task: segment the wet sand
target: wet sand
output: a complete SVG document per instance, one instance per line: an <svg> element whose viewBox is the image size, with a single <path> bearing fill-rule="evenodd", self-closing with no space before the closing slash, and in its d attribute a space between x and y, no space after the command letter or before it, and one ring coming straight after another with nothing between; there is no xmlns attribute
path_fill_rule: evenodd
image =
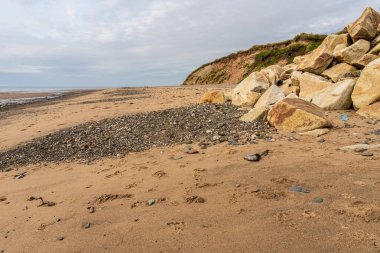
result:
<svg viewBox="0 0 380 253"><path fill-rule="evenodd" d="M334 122L334 128L327 134L321 137L308 137L293 133L279 133L273 136L274 141L258 140L258 144L234 145L223 143L200 150L195 142L192 147L199 150L199 154L184 153L185 145L153 148L143 152L131 153L123 157L113 157L103 158L94 162L46 163L25 166L0 174L0 252L87 252L366 252L380 252L380 149L371 150L373 156L364 156L357 152L343 152L336 149L343 146L367 142L374 144L380 143L380 137L377 132L380 128L380 123L366 120L349 111L327 112L328 117ZM31 140L80 123L142 112L175 108L196 103L208 87L177 87L139 88L136 94L125 93L125 89L99 91L50 104L17 108L8 112L0 112L0 150L4 151ZM270 153L258 162L244 161L244 155L261 152L268 149ZM41 205L41 200L27 201L31 196L42 197L44 201L55 202L54 206ZM288 189L296 185L309 189L309 193L293 192ZM345 124L338 119L343 112L349 116L349 121ZM152 198L157 202L149 207L146 202ZM204 203L196 203L196 197L204 198Z"/></svg>

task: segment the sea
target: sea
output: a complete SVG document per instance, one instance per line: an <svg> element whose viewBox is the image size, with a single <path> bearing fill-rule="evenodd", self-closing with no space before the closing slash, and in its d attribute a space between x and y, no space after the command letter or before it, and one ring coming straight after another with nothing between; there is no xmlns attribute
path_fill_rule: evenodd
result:
<svg viewBox="0 0 380 253"><path fill-rule="evenodd" d="M0 109L10 106L42 101L56 98L63 95L64 93L72 91L91 90L97 89L112 88L119 88L112 86L100 86L88 87L90 86L82 87L77 86L73 87L69 86L61 87L50 87L42 86L44 87L34 86L8 86L0 85L0 93L48 93L48 95L38 96L27 97L21 98L3 99L2 100L0 96Z"/></svg>

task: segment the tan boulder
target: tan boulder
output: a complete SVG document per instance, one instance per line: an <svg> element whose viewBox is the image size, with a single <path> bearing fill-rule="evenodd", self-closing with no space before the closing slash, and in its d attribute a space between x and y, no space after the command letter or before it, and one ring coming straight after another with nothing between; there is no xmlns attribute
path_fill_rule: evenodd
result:
<svg viewBox="0 0 380 253"><path fill-rule="evenodd" d="M267 107L257 107L259 108L254 108L248 112L249 113L243 115L239 120L245 122L262 121L260 122L266 121L269 108Z"/></svg>
<svg viewBox="0 0 380 253"><path fill-rule="evenodd" d="M297 65L300 65L306 57L307 56L298 56L293 59L293 63Z"/></svg>
<svg viewBox="0 0 380 253"><path fill-rule="evenodd" d="M309 102L305 101L301 99L293 98L285 98L274 105L271 109L268 114L268 122L276 128L280 130L287 131L308 131L320 128L325 128L331 126L331 123L327 119L324 114L323 110L317 106Z"/></svg>
<svg viewBox="0 0 380 253"><path fill-rule="evenodd" d="M370 54L379 55L380 51L380 43L378 44L370 50L369 54L370 52Z"/></svg>
<svg viewBox="0 0 380 253"><path fill-rule="evenodd" d="M202 104L207 103L211 103L222 104L226 101L224 95L222 91L208 91L202 96L199 102L200 103Z"/></svg>
<svg viewBox="0 0 380 253"><path fill-rule="evenodd" d="M366 106L357 111L358 114L364 117L372 119L380 120L380 102L376 102L376 103Z"/></svg>
<svg viewBox="0 0 380 253"><path fill-rule="evenodd" d="M269 106L274 104L285 97L285 96L279 87L275 85L272 85L271 87L267 89L267 90L260 98L255 105L255 108L264 107L269 107Z"/></svg>
<svg viewBox="0 0 380 253"><path fill-rule="evenodd" d="M336 82L340 79L339 78L348 73L353 74L353 75L356 74L357 69L354 67L350 65L345 63L341 63L334 66L333 67L326 70L321 75L330 79L334 82Z"/></svg>
<svg viewBox="0 0 380 253"><path fill-rule="evenodd" d="M226 90L224 91L223 92L225 98L225 101L231 101L232 99L232 90Z"/></svg>
<svg viewBox="0 0 380 253"><path fill-rule="evenodd" d="M347 26L347 30L353 40L353 41L357 41L361 39L370 40L372 40L377 35L378 31L378 27L380 23L380 14L373 9L371 8L366 8L362 15L354 22Z"/></svg>
<svg viewBox="0 0 380 253"><path fill-rule="evenodd" d="M365 54L364 56L359 59L354 60L352 64L358 68L362 69L363 68L369 64L371 62L379 58L380 57L372 54Z"/></svg>
<svg viewBox="0 0 380 253"><path fill-rule="evenodd" d="M363 70L357 82L353 91L352 96L353 103L355 108L358 109L371 104L379 100L380 100L380 59L376 59L378 60L373 61L366 66Z"/></svg>
<svg viewBox="0 0 380 253"><path fill-rule="evenodd" d="M270 85L266 76L263 74L259 72L253 72L238 85L233 89L232 96L232 104L239 106L250 101L252 98L252 92L261 93L268 89Z"/></svg>
<svg viewBox="0 0 380 253"><path fill-rule="evenodd" d="M301 76L299 80L300 82L300 90L299 97L305 100L310 101L315 94L324 89L331 86L333 83L322 77L317 75L305 72Z"/></svg>
<svg viewBox="0 0 380 253"><path fill-rule="evenodd" d="M280 80L284 81L291 78L292 73L299 67L295 64L289 64L283 67L284 71L283 72L280 76Z"/></svg>
<svg viewBox="0 0 380 253"><path fill-rule="evenodd" d="M245 102L240 105L242 106L253 107L257 102L263 94L261 93L255 92L252 92L248 93L248 94Z"/></svg>
<svg viewBox="0 0 380 253"><path fill-rule="evenodd" d="M283 92L285 96L286 96L292 93L297 94L295 95L299 94L300 88L297 86L293 86L290 79L286 80L282 86L280 86L281 91Z"/></svg>
<svg viewBox="0 0 380 253"><path fill-rule="evenodd" d="M374 46L380 43L380 35L378 35L375 39L371 41L372 46Z"/></svg>
<svg viewBox="0 0 380 253"><path fill-rule="evenodd" d="M320 74L330 65L333 60L333 53L336 46L340 44L345 44L343 45L348 46L349 40L347 34L343 34L339 35L331 35L327 36L320 46L309 54L305 56L304 60L299 64L299 70L308 72L316 74Z"/></svg>
<svg viewBox="0 0 380 253"><path fill-rule="evenodd" d="M352 104L351 95L355 85L356 79L352 78L348 79L336 83L314 95L311 102L323 109L328 110L345 110L350 108Z"/></svg>
<svg viewBox="0 0 380 253"><path fill-rule="evenodd" d="M285 97L287 98L300 98L294 93L290 93L290 94Z"/></svg>
<svg viewBox="0 0 380 253"><path fill-rule="evenodd" d="M348 47L343 48L339 47L335 49L333 54L335 58L341 62L346 62L344 63L352 64L355 60L359 59L365 55L370 49L370 42L369 42L365 40L359 40L352 45Z"/></svg>
<svg viewBox="0 0 380 253"><path fill-rule="evenodd" d="M290 80L291 78L292 86L300 86L300 81L299 81L302 75L302 72L300 71L294 71L291 75Z"/></svg>
<svg viewBox="0 0 380 253"><path fill-rule="evenodd" d="M281 67L277 65L272 65L266 68L261 70L260 73L262 73L267 79L270 85L278 84L277 83L278 80L279 82L281 74L284 72L284 69Z"/></svg>

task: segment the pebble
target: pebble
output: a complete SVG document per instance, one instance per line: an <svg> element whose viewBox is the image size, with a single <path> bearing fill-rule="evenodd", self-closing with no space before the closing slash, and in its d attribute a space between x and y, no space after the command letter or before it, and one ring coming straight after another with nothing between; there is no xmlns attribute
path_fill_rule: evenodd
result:
<svg viewBox="0 0 380 253"><path fill-rule="evenodd" d="M363 152L361 155L365 157L372 157L374 154L372 152L366 151L367 152Z"/></svg>
<svg viewBox="0 0 380 253"><path fill-rule="evenodd" d="M2 196L0 198L0 202L6 201L8 199L6 197Z"/></svg>
<svg viewBox="0 0 380 253"><path fill-rule="evenodd" d="M154 199L150 199L147 201L147 205L150 206L154 205L156 202L156 200Z"/></svg>
<svg viewBox="0 0 380 253"><path fill-rule="evenodd" d="M320 204L324 202L324 199L320 197L316 197L314 200L314 203L316 203Z"/></svg>
<svg viewBox="0 0 380 253"><path fill-rule="evenodd" d="M193 150L189 150L186 152L184 153L191 154L199 154L199 151L195 150L191 149Z"/></svg>
<svg viewBox="0 0 380 253"><path fill-rule="evenodd" d="M320 143L324 143L325 141L325 139L324 138L321 138L317 141Z"/></svg>
<svg viewBox="0 0 380 253"><path fill-rule="evenodd" d="M355 149L354 148L354 152L361 153L368 150L368 148L360 147Z"/></svg>
<svg viewBox="0 0 380 253"><path fill-rule="evenodd" d="M240 183L236 183L235 186L236 188L240 188L241 184L240 186Z"/></svg>
<svg viewBox="0 0 380 253"><path fill-rule="evenodd" d="M278 131L265 122L240 122L239 119L245 112L230 104L217 105L213 104L199 105L200 104L152 112L146 112L84 123L74 127L66 128L33 140L27 143L0 153L0 170L5 171L10 168L24 165L51 162L87 161L91 163L103 157L109 157L124 156L131 152L139 152L155 147L163 147L172 145L189 143L191 141L195 143L204 140L212 144L218 144L222 139L228 141L232 144L245 144L250 142L250 137L254 134L258 136L271 136ZM224 137L213 143L212 138L217 134Z"/></svg>
<svg viewBox="0 0 380 253"><path fill-rule="evenodd" d="M243 158L248 161L249 161L253 162L251 161L256 161L254 162L260 161L261 157L261 155L259 154L249 154Z"/></svg>
<svg viewBox="0 0 380 253"><path fill-rule="evenodd" d="M63 236L61 236L56 239L60 241L61 241L65 239L65 237Z"/></svg>
<svg viewBox="0 0 380 253"><path fill-rule="evenodd" d="M95 213L95 207L89 207L88 210L89 208L89 213Z"/></svg>
<svg viewBox="0 0 380 253"><path fill-rule="evenodd" d="M89 229L91 227L91 223L86 223L84 226L85 229Z"/></svg>

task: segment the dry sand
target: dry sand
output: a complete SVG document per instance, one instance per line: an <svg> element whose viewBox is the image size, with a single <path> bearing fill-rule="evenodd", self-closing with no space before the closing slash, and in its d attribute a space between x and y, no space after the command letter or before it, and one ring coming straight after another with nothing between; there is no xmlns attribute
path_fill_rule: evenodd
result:
<svg viewBox="0 0 380 253"><path fill-rule="evenodd" d="M336 151L340 147L364 142L368 138L370 143L380 143L380 136L372 133L380 128L380 122L370 122L350 112L346 112L350 117L348 123L353 127L346 127L339 119L340 112L329 112L328 116L336 126L324 137L325 143L317 142L320 138L301 136L294 133L281 133L275 136L275 142L260 141L256 144L237 146L222 144L210 147L201 154L184 154L184 145L162 148L155 148L141 153L131 153L122 158L104 158L92 164L69 163L32 165L0 174L0 196L7 199L0 202L0 252L303 252L380 252L380 150L372 150L373 157L366 157L358 153ZM0 150L3 151L32 139L79 123L127 114L171 108L195 103L208 87L162 87L158 88L139 88L146 93L126 96L115 96L115 91L122 95L123 90L105 90L51 104L27 107L0 113ZM246 154L259 152L270 150L269 154L257 163L246 162L243 158ZM55 206L39 206L40 200L27 201L31 196L42 197L46 201L56 202ZM288 190L293 184L308 188L311 193L295 193ZM194 195L205 199L205 203L187 203ZM27 175L19 180L13 177L25 171ZM146 205L148 199L154 199L158 202L151 206ZM318 204L313 201L318 197L323 198L323 203ZM90 228L84 229L85 223L91 223ZM96 212L90 213L88 207L93 207ZM177 161L174 156L183 157Z"/></svg>

